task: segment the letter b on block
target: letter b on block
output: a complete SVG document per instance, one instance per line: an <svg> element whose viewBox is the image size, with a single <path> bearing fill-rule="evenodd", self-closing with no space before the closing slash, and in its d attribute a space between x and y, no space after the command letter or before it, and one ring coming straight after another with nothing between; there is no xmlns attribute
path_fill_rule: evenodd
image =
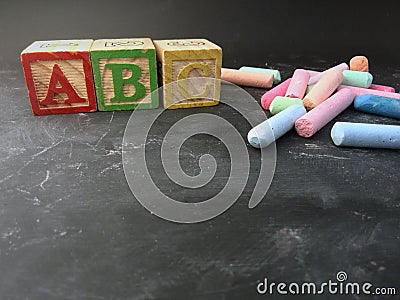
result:
<svg viewBox="0 0 400 300"><path fill-rule="evenodd" d="M160 62L161 68L162 82L165 87L163 97L164 107L169 109L195 107L216 105L219 103L220 91L220 80L222 57L222 48L205 39L185 39L183 40L159 40L153 41L157 51L157 57ZM217 79L213 81L207 80L200 80L205 77L210 78ZM196 82L185 79L198 78ZM177 82L177 84L169 84L173 82Z"/></svg>
<svg viewBox="0 0 400 300"><path fill-rule="evenodd" d="M154 108L158 107L158 97L157 93L151 93L157 89L156 53L154 45L148 37L143 39L116 39L96 40L93 45L90 51L98 104L99 110L107 111L116 110L130 110L137 109Z"/></svg>
<svg viewBox="0 0 400 300"><path fill-rule="evenodd" d="M143 84L138 81L142 75L141 68L134 64L106 64L105 67L111 69L114 89L114 97L110 99L111 102L120 101L132 101L140 99L144 97L146 93L146 88ZM129 96L125 96L124 85L128 85L129 84L133 85L135 89L133 94ZM131 76L127 78L123 78L123 70L128 70L131 72Z"/></svg>

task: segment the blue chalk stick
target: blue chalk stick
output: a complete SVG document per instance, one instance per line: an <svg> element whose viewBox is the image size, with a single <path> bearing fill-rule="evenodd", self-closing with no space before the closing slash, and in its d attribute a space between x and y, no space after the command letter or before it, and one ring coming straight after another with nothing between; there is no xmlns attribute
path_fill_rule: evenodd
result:
<svg viewBox="0 0 400 300"><path fill-rule="evenodd" d="M400 126L392 125L370 124L342 122L336 122L331 131L331 138L336 146L362 147L373 148L379 148L400 149Z"/></svg>
<svg viewBox="0 0 400 300"><path fill-rule="evenodd" d="M306 113L304 106L299 104L296 104L289 107L278 113L269 119L261 123L250 130L247 137L249 142L253 147L258 148L263 148L268 146L280 137L293 128L295 121Z"/></svg>
<svg viewBox="0 0 400 300"><path fill-rule="evenodd" d="M374 114L400 119L400 100L386 97L368 94L364 94L355 98L354 103L354 108L357 110L368 113Z"/></svg>

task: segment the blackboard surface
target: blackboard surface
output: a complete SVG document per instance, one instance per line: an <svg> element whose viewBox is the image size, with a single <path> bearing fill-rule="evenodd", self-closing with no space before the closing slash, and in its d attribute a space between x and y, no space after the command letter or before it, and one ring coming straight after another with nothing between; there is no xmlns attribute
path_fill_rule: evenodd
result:
<svg viewBox="0 0 400 300"><path fill-rule="evenodd" d="M277 141L277 162L275 176L264 200L254 210L247 209L248 201L258 175L260 152L248 145L251 164L249 181L241 197L227 212L210 221L189 225L171 223L152 215L135 200L125 180L121 158L123 134L131 112L104 112L36 117L31 114L24 79L18 59L20 51L32 41L52 38L148 36L159 38L203 36L223 46L225 67L238 67L242 65L269 66L280 70L284 80L298 67L321 70L350 59L353 55L361 53L369 56L375 83L389 85L399 90L400 67L398 42L394 41L395 9L381 6L371 11L364 7L357 11L354 3L338 19L339 8L322 8L323 3L300 8L300 4L290 7L269 3L259 8L244 4L238 6L209 2L199 6L171 1L129 4L116 1L111 9L106 2L81 4L55 2L46 4L20 1L9 3L0 11L1 35L8 43L2 44L0 78L0 299L290 299L289 295L258 295L256 287L265 278L272 282L324 282L335 279L338 272L345 271L349 282L370 282L376 287L396 287L397 295L386 299L399 299L400 287L400 223L399 150L337 148L332 144L329 134L334 121L346 121L400 125L397 120L355 112L352 106L310 139L299 138L293 130ZM217 161L220 181L205 188L202 195L215 193L228 175L230 167L226 149L213 138L199 134L189 140L181 153L181 166L191 174L198 172L197 158L204 153L211 153ZM181 201L196 202L199 195L169 184L156 158L151 165L154 178L161 188ZM221 106L176 111L175 119L199 111L217 113L228 118L245 137L250 127L240 116L232 117L228 108ZM369 39L382 44L363 41L367 34L358 30L365 15L369 17ZM258 102L265 90L245 88ZM349 299L383 299L376 295L352 295ZM329 37L335 33L343 46L334 48ZM156 151L163 137L155 130L153 139ZM337 299L338 295L323 294L315 299ZM266 33L254 33L255 25L264 26ZM298 28L295 23L308 13L309 17ZM106 16L114 21L104 26ZM64 9L63 18L54 15ZM310 296L298 296L299 299L314 299ZM160 131L169 124L161 122ZM167 24L166 15L172 18ZM142 13L133 11L139 7ZM314 22L319 25L315 32Z"/></svg>

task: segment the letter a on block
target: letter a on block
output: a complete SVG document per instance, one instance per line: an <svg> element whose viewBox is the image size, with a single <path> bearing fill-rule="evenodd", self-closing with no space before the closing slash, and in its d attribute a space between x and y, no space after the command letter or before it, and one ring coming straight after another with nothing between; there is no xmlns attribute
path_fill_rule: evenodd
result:
<svg viewBox="0 0 400 300"><path fill-rule="evenodd" d="M35 41L21 52L21 62L24 72L30 102L33 114L40 115L93 112L97 110L97 104L89 51L93 42L90 38L81 40Z"/></svg>
<svg viewBox="0 0 400 300"><path fill-rule="evenodd" d="M87 102L87 100L79 96L70 83L63 72L58 64L54 64L50 80L46 97L39 103L42 105L56 105L59 103L54 98L55 94L60 94L62 93L67 95L67 97L64 101L66 104Z"/></svg>
<svg viewBox="0 0 400 300"><path fill-rule="evenodd" d="M144 97L146 93L146 87L142 83L138 82L142 75L141 68L134 64L106 64L105 67L111 69L112 73L113 82L114 90L114 97L109 100L112 101L132 101L140 99ZM124 85L128 84L133 85L135 89L134 95L126 96L124 92ZM127 78L123 78L123 70L131 70L131 76Z"/></svg>

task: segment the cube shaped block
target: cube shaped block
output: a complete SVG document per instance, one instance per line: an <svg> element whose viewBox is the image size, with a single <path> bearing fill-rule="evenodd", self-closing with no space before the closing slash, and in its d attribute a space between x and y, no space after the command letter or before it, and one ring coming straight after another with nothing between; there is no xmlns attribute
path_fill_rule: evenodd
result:
<svg viewBox="0 0 400 300"><path fill-rule="evenodd" d="M97 105L92 72L89 50L92 44L93 40L68 40L46 41L38 41L34 42L21 52L21 61L23 68L32 110L35 115L42 115L66 113L93 112L97 110Z"/></svg>
<svg viewBox="0 0 400 300"><path fill-rule="evenodd" d="M95 40L90 50L95 85L98 104L98 109L104 111L143 109L158 108L158 96L157 92L151 93L157 89L157 82L156 53L155 48L150 38L140 38L136 39L131 38L127 39L107 39Z"/></svg>
<svg viewBox="0 0 400 300"><path fill-rule="evenodd" d="M177 40L155 40L154 44L156 48L161 76L164 87L163 99L164 107L170 109L218 105L219 101L220 93L220 82L222 58L222 49L213 43L205 39L179 39ZM194 83L187 79L195 78L196 77L205 77L216 79L212 80L203 81L199 80Z"/></svg>

